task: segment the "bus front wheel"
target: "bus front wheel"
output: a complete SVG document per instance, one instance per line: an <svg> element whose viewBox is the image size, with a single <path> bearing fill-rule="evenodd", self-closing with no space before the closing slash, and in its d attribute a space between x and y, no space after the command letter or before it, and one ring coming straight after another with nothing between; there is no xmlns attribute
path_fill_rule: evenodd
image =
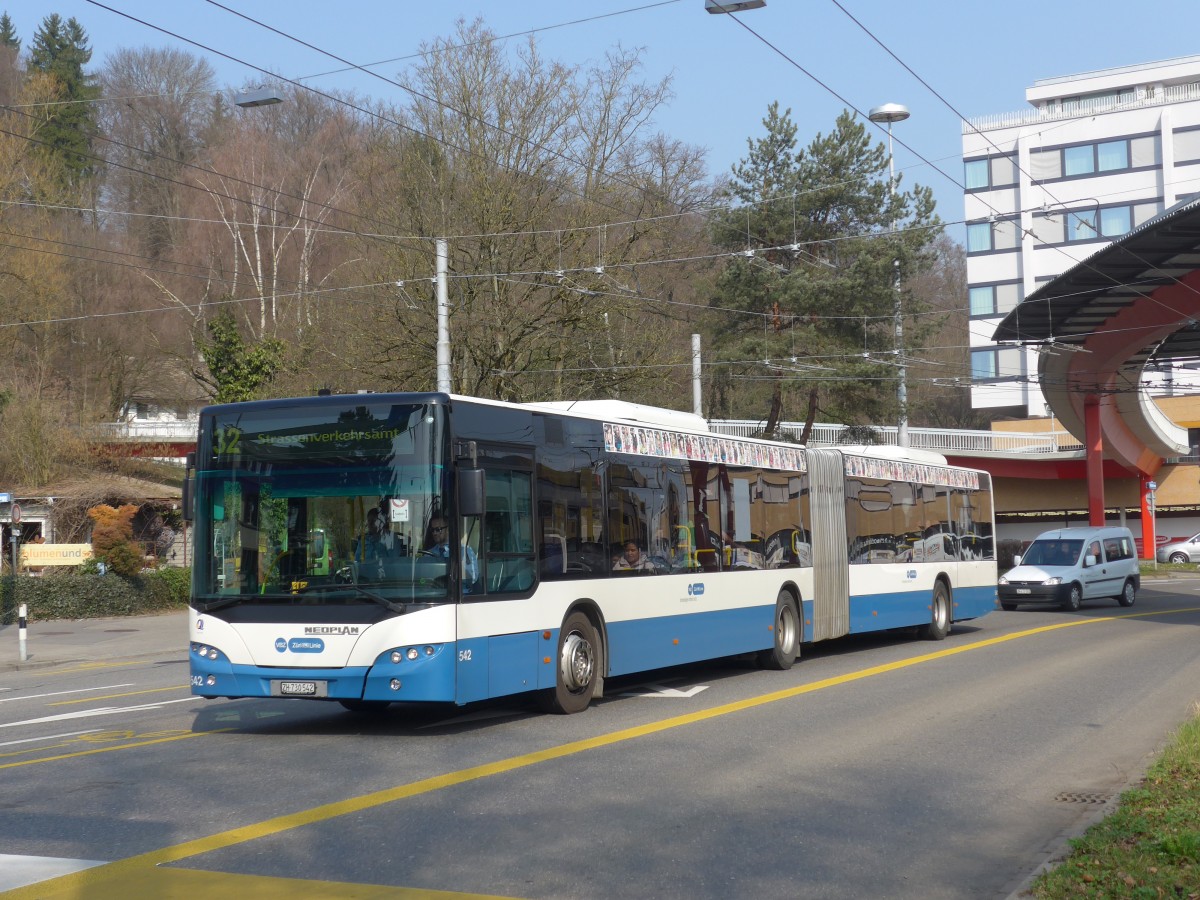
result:
<svg viewBox="0 0 1200 900"><path fill-rule="evenodd" d="M799 653L800 641L800 622L794 598L788 590L781 590L777 597L773 626L774 640L772 648L758 652L756 660L760 667L780 671L790 669Z"/></svg>
<svg viewBox="0 0 1200 900"><path fill-rule="evenodd" d="M587 708L595 691L599 677L600 647L598 635L590 619L583 612L576 611L567 616L560 631L557 650L556 681L555 687L544 692L541 698L542 708L547 711L562 714L579 713Z"/></svg>

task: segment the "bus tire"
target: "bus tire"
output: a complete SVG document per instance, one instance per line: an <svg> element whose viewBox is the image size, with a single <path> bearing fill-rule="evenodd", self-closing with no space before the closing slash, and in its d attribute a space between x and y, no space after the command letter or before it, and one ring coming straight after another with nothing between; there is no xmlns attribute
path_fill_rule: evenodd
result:
<svg viewBox="0 0 1200 900"><path fill-rule="evenodd" d="M581 712L588 707L598 684L601 654L598 635L591 621L583 612L576 611L569 614L561 626L557 648L556 669L556 684L554 688L544 691L541 697L541 706L545 711L561 714L571 714Z"/></svg>
<svg viewBox="0 0 1200 900"><path fill-rule="evenodd" d="M930 622L922 627L921 634L925 639L939 641L946 637L950 630L952 618L951 603L949 591L944 582L937 581L934 587L931 602L931 617Z"/></svg>
<svg viewBox="0 0 1200 900"><path fill-rule="evenodd" d="M774 641L770 649L759 651L756 656L757 663L761 668L783 671L791 668L800 652L800 622L794 597L787 589L779 591L775 605L773 629Z"/></svg>

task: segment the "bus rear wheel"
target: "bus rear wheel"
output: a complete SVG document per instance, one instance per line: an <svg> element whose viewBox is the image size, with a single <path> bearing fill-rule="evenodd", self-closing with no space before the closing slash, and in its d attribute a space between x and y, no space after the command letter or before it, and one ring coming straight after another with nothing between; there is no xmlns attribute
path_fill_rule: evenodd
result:
<svg viewBox="0 0 1200 900"><path fill-rule="evenodd" d="M780 671L790 669L799 653L800 643L800 623L794 598L788 590L781 590L778 595L775 608L773 629L774 641L772 648L758 652L756 660L760 667Z"/></svg>
<svg viewBox="0 0 1200 900"><path fill-rule="evenodd" d="M931 600L931 621L922 627L921 634L926 639L938 641L944 639L951 629L951 604L949 592L944 582L938 581L935 585Z"/></svg>
<svg viewBox="0 0 1200 900"><path fill-rule="evenodd" d="M541 696L541 706L546 711L561 714L571 714L583 711L587 708L595 691L599 677L600 646L597 632L589 618L577 610L566 617L560 631L557 650L556 685Z"/></svg>

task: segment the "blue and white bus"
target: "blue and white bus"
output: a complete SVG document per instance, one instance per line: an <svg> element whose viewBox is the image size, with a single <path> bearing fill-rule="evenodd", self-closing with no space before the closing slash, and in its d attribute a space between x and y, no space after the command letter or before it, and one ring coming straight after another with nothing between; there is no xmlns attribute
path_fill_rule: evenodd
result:
<svg viewBox="0 0 1200 900"><path fill-rule="evenodd" d="M351 710L378 709L392 702L459 704L533 691L549 710L577 713L602 694L605 678L724 656L754 654L765 668L788 669L805 643L884 629L911 628L940 641L955 622L982 616L996 606L993 506L988 473L948 466L938 455L887 448L820 449L713 434L700 416L611 401L519 405L438 393L336 395L219 405L202 410L196 459L189 468L185 505L194 519L194 560L190 626L192 693L208 697L303 697L338 701ZM632 542L644 560L634 569L615 568L622 549Z"/></svg>

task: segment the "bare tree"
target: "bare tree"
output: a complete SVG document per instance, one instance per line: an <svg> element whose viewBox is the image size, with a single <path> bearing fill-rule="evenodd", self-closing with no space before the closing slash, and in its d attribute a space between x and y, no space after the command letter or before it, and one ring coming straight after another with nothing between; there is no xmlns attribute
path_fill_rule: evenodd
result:
<svg viewBox="0 0 1200 900"><path fill-rule="evenodd" d="M362 331L373 335L362 360L389 386L432 388L436 345L435 306L427 277L434 269L432 237L450 238L454 388L462 392L512 399L618 394L663 388L664 365L686 359L687 339L677 340L669 293L673 271L662 260L692 253L699 235L686 214L706 199L701 153L651 131L653 115L670 97L669 81L648 85L637 80L641 51L617 50L586 70L542 59L533 40L513 56L507 55L480 22L459 23L457 34L429 45L406 79L415 94L410 108L387 112L404 127L377 125L363 178L378 186L372 215L419 239L364 247L369 282L403 282L386 306L378 303Z"/></svg>
<svg viewBox="0 0 1200 900"><path fill-rule="evenodd" d="M202 161L216 83L210 63L176 48L120 49L106 58L101 80L107 100L101 125L108 139L106 157L124 167L111 169L106 197L131 216L118 220L134 238L134 245L153 256L162 255L178 243L181 183L186 165Z"/></svg>

